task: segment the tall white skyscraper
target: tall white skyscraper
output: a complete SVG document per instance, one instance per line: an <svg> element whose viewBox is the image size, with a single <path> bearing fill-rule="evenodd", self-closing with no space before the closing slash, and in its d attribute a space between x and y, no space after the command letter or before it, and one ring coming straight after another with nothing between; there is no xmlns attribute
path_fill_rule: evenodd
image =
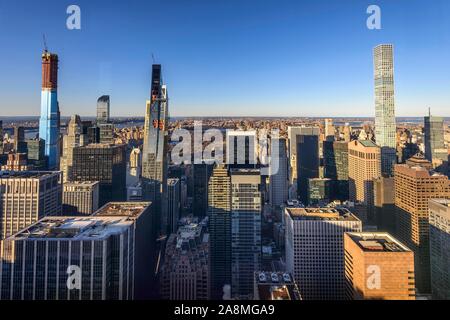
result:
<svg viewBox="0 0 450 320"><path fill-rule="evenodd" d="M392 175L393 166L396 161L396 129L395 108L394 85L394 70L393 45L389 44L383 44L374 48L374 71L375 93L375 107L376 111L375 124L376 143L381 147L382 174Z"/></svg>

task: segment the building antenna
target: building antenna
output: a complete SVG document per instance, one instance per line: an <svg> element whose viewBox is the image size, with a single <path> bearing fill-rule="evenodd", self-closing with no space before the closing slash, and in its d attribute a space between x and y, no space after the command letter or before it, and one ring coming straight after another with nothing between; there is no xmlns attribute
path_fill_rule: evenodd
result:
<svg viewBox="0 0 450 320"><path fill-rule="evenodd" d="M152 56L153 64L155 64L156 63L154 54L152 52Z"/></svg>
<svg viewBox="0 0 450 320"><path fill-rule="evenodd" d="M45 34L43 34L43 38L44 50L46 52L48 52L48 50L46 38Z"/></svg>
<svg viewBox="0 0 450 320"><path fill-rule="evenodd" d="M429 109L429 116L431 119L431 107L427 108Z"/></svg>

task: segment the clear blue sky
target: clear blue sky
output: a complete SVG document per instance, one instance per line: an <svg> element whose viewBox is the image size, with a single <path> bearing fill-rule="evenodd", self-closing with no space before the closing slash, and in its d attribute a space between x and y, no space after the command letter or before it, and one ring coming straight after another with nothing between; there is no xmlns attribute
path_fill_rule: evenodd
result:
<svg viewBox="0 0 450 320"><path fill-rule="evenodd" d="M62 114L95 115L96 98L104 94L111 95L112 116L143 116L149 92L152 52L163 67L163 77L169 88L171 116L225 115L298 116L374 116L372 48L379 43L393 43L395 47L396 104L398 116L423 116L430 105L435 115L450 116L450 0L444 0L214 0L149 0L145 1L47 0L14 1L0 0L0 115L38 115L40 100L42 33L46 34L50 51L57 53L60 59L59 82L59 100ZM382 30L376 31L366 29L366 9L371 4L380 5L382 12ZM66 25L66 7L74 3L81 7L82 30L67 30Z"/></svg>

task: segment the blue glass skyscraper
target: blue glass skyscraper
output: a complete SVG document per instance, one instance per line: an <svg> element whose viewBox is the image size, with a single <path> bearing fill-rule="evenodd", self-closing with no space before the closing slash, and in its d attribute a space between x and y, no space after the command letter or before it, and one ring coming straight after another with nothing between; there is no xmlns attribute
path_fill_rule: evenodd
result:
<svg viewBox="0 0 450 320"><path fill-rule="evenodd" d="M45 152L48 162L48 169L52 170L59 168L59 157L60 153L59 146L60 114L57 96L57 84L58 62L58 56L45 50L42 56L42 80L41 103L41 113L39 125L39 137L45 141Z"/></svg>

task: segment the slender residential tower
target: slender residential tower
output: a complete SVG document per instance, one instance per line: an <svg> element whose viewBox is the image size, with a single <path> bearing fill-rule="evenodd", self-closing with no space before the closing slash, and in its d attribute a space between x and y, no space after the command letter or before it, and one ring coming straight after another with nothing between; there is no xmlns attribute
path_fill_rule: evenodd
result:
<svg viewBox="0 0 450 320"><path fill-rule="evenodd" d="M57 96L57 85L58 63L58 56L49 52L45 49L42 55L42 80L41 103L41 113L39 127L39 137L45 141L45 154L48 159L48 170L58 169L60 152L59 147L59 140L60 118L59 106Z"/></svg>
<svg viewBox="0 0 450 320"><path fill-rule="evenodd" d="M382 173L389 176L393 174L393 166L396 161L396 127L394 89L394 69L393 46L390 44L383 44L374 48L374 71L375 93L375 107L376 111L375 124L376 143L381 147L381 151Z"/></svg>
<svg viewBox="0 0 450 320"><path fill-rule="evenodd" d="M166 203L165 198L167 194L166 190L167 186L167 143L168 133L167 129L168 119L168 103L167 88L162 82L161 65L155 64L152 68L151 96L146 105L145 125L144 130L143 161L142 175L143 185L143 198L154 203L156 215L160 221L161 225L161 233L166 234L168 223L165 213Z"/></svg>

